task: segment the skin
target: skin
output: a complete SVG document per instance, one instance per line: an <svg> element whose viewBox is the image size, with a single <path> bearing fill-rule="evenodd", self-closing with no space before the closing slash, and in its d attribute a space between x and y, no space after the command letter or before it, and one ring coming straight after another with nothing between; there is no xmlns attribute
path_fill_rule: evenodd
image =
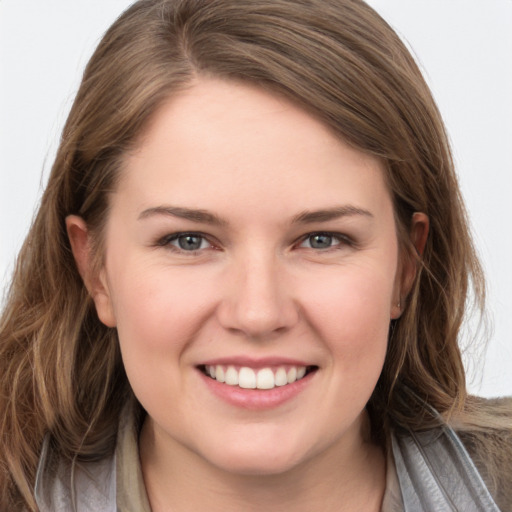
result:
<svg viewBox="0 0 512 512"><path fill-rule="evenodd" d="M127 155L118 190L113 195L105 235L105 265L97 275L92 270L87 227L82 219L72 216L67 219L68 231L77 263L102 321L118 330L123 359L132 388L148 414L140 438L140 454L146 487L153 511L324 510L379 511L385 486L385 462L381 448L370 443L366 406L384 364L390 319L400 316L399 300L406 296L414 276L414 266L400 255L392 204L381 162L348 146L319 121L289 101L249 85L202 78L161 106L134 152ZM279 406L256 411L231 405L212 393L197 366L216 357L243 357L255 359L266 357L297 359L317 368L300 392ZM411 236L420 253L429 227L424 214L415 214ZM171 235L186 232L202 234L200 250L186 252ZM311 234L330 233L330 247L313 248ZM182 218L183 211L169 208L204 210L216 218ZM306 216L317 211L330 211L330 215Z"/></svg>

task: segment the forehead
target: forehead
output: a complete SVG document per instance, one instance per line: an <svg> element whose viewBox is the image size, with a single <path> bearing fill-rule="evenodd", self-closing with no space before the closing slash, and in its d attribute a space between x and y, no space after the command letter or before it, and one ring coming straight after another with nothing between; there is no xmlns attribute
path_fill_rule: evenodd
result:
<svg viewBox="0 0 512 512"><path fill-rule="evenodd" d="M227 204L244 206L246 210L259 211L272 204L275 209L297 208L299 202L304 209L315 209L348 201L352 203L378 204L389 201L383 166L379 160L347 145L319 120L285 98L251 85L213 79L203 79L174 96L159 109L142 136L136 149L126 159L119 190L137 196L140 203L170 202L204 208Z"/></svg>

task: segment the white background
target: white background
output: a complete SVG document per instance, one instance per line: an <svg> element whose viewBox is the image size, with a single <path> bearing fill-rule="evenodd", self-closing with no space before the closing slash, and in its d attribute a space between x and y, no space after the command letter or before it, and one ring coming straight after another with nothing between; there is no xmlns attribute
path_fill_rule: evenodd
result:
<svg viewBox="0 0 512 512"><path fill-rule="evenodd" d="M488 277L489 293L488 308L495 329L491 335L485 360L475 350L466 354L471 391L485 396L512 395L512 0L371 0L370 2L407 42L417 58L444 116L453 145L456 163L479 249ZM129 0L0 0L0 289L7 287L14 259L26 233L54 156L60 132L78 85L82 70L102 34L119 13L130 4Z"/></svg>

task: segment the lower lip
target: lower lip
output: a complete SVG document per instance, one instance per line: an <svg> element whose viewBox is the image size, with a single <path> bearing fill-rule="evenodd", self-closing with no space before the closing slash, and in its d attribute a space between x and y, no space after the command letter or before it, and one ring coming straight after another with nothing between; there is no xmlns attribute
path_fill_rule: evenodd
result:
<svg viewBox="0 0 512 512"><path fill-rule="evenodd" d="M224 401L236 407L251 410L262 410L276 408L293 399L309 385L316 371L311 372L301 379L290 384L266 390L250 389L246 389L221 383L198 370L205 383L212 393Z"/></svg>

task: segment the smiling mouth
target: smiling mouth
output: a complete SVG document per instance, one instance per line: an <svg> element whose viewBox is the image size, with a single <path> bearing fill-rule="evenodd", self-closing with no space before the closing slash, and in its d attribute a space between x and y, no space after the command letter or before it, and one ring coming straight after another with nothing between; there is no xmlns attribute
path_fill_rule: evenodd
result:
<svg viewBox="0 0 512 512"><path fill-rule="evenodd" d="M253 369L249 367L240 367L220 365L202 365L198 367L202 373L208 377L221 383L244 389L251 389L268 390L289 385L302 379L309 374L317 370L318 366L295 366L291 365L281 366L274 368L266 367L258 369Z"/></svg>

